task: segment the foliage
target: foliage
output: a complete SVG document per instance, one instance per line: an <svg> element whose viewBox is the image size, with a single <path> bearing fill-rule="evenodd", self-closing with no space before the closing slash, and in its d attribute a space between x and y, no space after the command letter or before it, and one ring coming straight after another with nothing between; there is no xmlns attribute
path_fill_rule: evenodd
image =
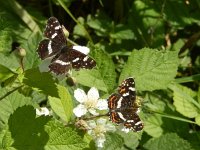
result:
<svg viewBox="0 0 200 150"><path fill-rule="evenodd" d="M144 129L139 133L131 131L127 133L120 131L121 126L116 126L116 131L103 133L105 140L103 149L117 149L126 150L143 149L148 150L165 149L196 150L200 149L199 139L200 119L200 88L199 84L200 76L200 57L199 53L200 43L200 11L200 2L196 0L192 1L186 0L160 0L150 1L142 0L80 1L76 0L72 1L64 0L34 1L11 0L0 2L0 102L0 149L33 149L37 150L50 149L75 149L98 149L95 144L97 138L90 134L82 121L93 120L97 121L97 117L88 114L78 119L72 111L77 105L74 92L78 87L86 91L93 86L99 90L100 99L108 99L109 95L115 92L118 85L128 77L134 77L136 85L137 98L142 99L140 117L144 124ZM42 34L47 20L51 16L55 16L69 30L68 45L78 44L87 46L91 49L89 55L96 61L97 66L90 70L82 69L78 71L73 70L69 76L58 76L43 69L48 66L45 61L41 61L36 52L39 43L43 37ZM36 109L47 107L50 111L50 116L36 116ZM108 110L98 110L99 115L109 121ZM26 51L26 55L21 55L19 47Z"/></svg>

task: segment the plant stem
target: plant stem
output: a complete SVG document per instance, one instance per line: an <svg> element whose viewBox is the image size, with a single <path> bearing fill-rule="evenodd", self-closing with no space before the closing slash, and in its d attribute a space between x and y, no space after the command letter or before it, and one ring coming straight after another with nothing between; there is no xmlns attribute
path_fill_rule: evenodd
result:
<svg viewBox="0 0 200 150"><path fill-rule="evenodd" d="M6 94L1 97L0 96L0 101L14 92L24 86L25 85L22 85L18 87L6 93Z"/></svg>

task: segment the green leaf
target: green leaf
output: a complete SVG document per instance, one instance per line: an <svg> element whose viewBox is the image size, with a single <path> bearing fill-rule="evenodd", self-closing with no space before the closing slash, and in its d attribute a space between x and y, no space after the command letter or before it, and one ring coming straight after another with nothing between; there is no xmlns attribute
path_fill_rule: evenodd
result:
<svg viewBox="0 0 200 150"><path fill-rule="evenodd" d="M31 99L32 98L26 97L18 92L19 91L16 91L7 96L3 99L0 102L0 121L4 123L7 123L8 121L9 116L19 107L21 107L25 105L34 105L35 107L35 103L31 101ZM2 96L9 92L8 91L4 89L1 89L0 92L0 96Z"/></svg>
<svg viewBox="0 0 200 150"><path fill-rule="evenodd" d="M16 74L13 73L15 72L13 72L8 68L2 65L0 65L0 83L6 80Z"/></svg>
<svg viewBox="0 0 200 150"><path fill-rule="evenodd" d="M129 23L135 31L135 33L138 33L137 36L139 42L135 44L143 44L142 47L146 46L153 47L159 47L164 44L164 34L163 34L165 31L165 23L160 13L160 6L164 4L160 4L157 9L157 7L155 7L155 3L148 1L134 0L136 1L133 1L131 10L129 14L129 18L128 19ZM159 11L157 10L158 8L159 10Z"/></svg>
<svg viewBox="0 0 200 150"><path fill-rule="evenodd" d="M190 89L186 87L176 84L173 84L168 87L172 90L173 90L173 94L174 106L175 106L177 111L183 115L187 117L192 118L196 117L198 115L198 111L200 107L199 105L194 98L196 95L197 94ZM195 106L199 106L199 108L197 107Z"/></svg>
<svg viewBox="0 0 200 150"><path fill-rule="evenodd" d="M23 83L33 88L35 88L39 90L45 94L48 95L55 97L58 97L58 93L55 82L50 74L46 72L41 73L38 69L34 68L35 69L32 69L25 71L25 75L23 81Z"/></svg>
<svg viewBox="0 0 200 150"><path fill-rule="evenodd" d="M76 24L73 30L73 35L76 36L81 36L87 38L88 38L88 34L84 27L85 21L83 17L80 17L78 18L79 24Z"/></svg>
<svg viewBox="0 0 200 150"><path fill-rule="evenodd" d="M110 37L114 39L122 39L127 40L134 39L135 36L133 31L128 27L123 25L117 25L112 33L110 33Z"/></svg>
<svg viewBox="0 0 200 150"><path fill-rule="evenodd" d="M124 147L126 147L125 150L126 148L131 149L135 149L137 148L139 144L139 140L141 139L142 132L137 132L139 133L134 132L130 132L126 133L122 131L118 131L117 135L118 134L123 137L124 141Z"/></svg>
<svg viewBox="0 0 200 150"><path fill-rule="evenodd" d="M189 143L185 140L181 138L175 133L168 133L164 135L163 135L158 138L154 138L150 139L147 143L144 144L144 148L148 150L192 150L192 148L190 144L191 143Z"/></svg>
<svg viewBox="0 0 200 150"><path fill-rule="evenodd" d="M96 68L91 70L82 70L78 72L74 75L77 80L77 82L81 84L86 86L93 87L93 86L100 90L107 92L108 92L112 91L115 85L116 79L115 67L113 62L111 58L106 52L96 46L92 46L91 48L92 50L91 54L95 60L97 64Z"/></svg>
<svg viewBox="0 0 200 150"><path fill-rule="evenodd" d="M107 92L108 92L108 87L107 87L105 82L103 80L101 75L97 69L87 70L83 69L85 70L81 70L78 72L74 72L73 74L76 79L77 83L81 84L85 86L91 87L95 87L100 90Z"/></svg>
<svg viewBox="0 0 200 150"><path fill-rule="evenodd" d="M133 50L132 54L129 56L127 64L124 67L120 76L120 82L130 76L134 77L135 79L137 89L143 91L151 91L161 89L165 89L169 83L173 80L176 74L178 63L177 51L158 51L155 49L144 48L140 50Z"/></svg>
<svg viewBox="0 0 200 150"><path fill-rule="evenodd" d="M70 127L67 127L58 122L54 121L51 121L46 125L45 130L48 134L49 135L49 139L47 143L44 148L48 150L54 149L65 150L83 150L85 147L86 149L88 145L84 140L83 142L83 137L81 137L79 133L74 129Z"/></svg>
<svg viewBox="0 0 200 150"><path fill-rule="evenodd" d="M26 56L24 58L24 62L23 60L25 69L26 70L37 67L39 63L39 58L37 53L36 50L41 39L41 35L38 33L33 33L27 40L27 42L25 42L20 46L25 49L26 53Z"/></svg>
<svg viewBox="0 0 200 150"><path fill-rule="evenodd" d="M23 107L21 108L16 110L9 120L9 128L5 128L6 132L4 132L4 134L0 147L4 147L4 149L17 149L26 150L24 149L41 150L43 149L48 150L52 149L67 150L80 150L84 148L86 148L87 144L83 141L81 136L72 128L64 126L64 125L59 122L54 120L49 117L41 116L36 118L35 110L31 107Z"/></svg>
<svg viewBox="0 0 200 150"><path fill-rule="evenodd" d="M110 31L111 31L112 25L112 21L105 13L101 12L99 12L98 15L94 16L96 17L89 15L87 17L87 24L90 28L94 29L97 35L103 37L104 37L108 36Z"/></svg>
<svg viewBox="0 0 200 150"><path fill-rule="evenodd" d="M0 32L0 48L1 46L0 52L4 52L10 50L11 50L12 40L11 36L11 32L10 31L1 29ZM0 18L0 23L6 24L5 23L1 21L1 20Z"/></svg>
<svg viewBox="0 0 200 150"><path fill-rule="evenodd" d="M115 133L108 133L106 136L106 143L105 141L103 150L120 150L123 146L124 142L123 138L119 135Z"/></svg>
<svg viewBox="0 0 200 150"><path fill-rule="evenodd" d="M165 7L168 9L164 9L163 12L167 19L169 24L174 28L178 29L182 29L186 26L192 25L191 24L199 21L198 17L196 16L200 15L200 13L197 11L190 11L193 10L195 5L197 5L199 4L195 1L194 1L188 5L186 5L184 1L175 1L171 0L166 3L165 2ZM164 2L158 1L157 2L157 6L161 6L163 3ZM177 9L178 8L180 9Z"/></svg>
<svg viewBox="0 0 200 150"><path fill-rule="evenodd" d="M195 121L200 127L200 114L199 114L195 117Z"/></svg>
<svg viewBox="0 0 200 150"><path fill-rule="evenodd" d="M190 143L195 150L198 150L200 146L199 138L200 136L200 132L199 131L195 131L197 132L193 132L186 135L188 136L184 136L184 140L185 139L190 142Z"/></svg>
<svg viewBox="0 0 200 150"><path fill-rule="evenodd" d="M162 123L162 118L160 116L156 115L152 116L149 116L147 120L146 120L144 124L145 124L144 131L148 133L146 134L148 134L153 137L158 137L162 135L163 134L163 130L161 126L163 122Z"/></svg>
<svg viewBox="0 0 200 150"><path fill-rule="evenodd" d="M144 101L149 101L148 103L144 103L144 105L148 107L151 111L159 112L163 112L165 110L166 104L160 99L161 95L164 100L164 95L160 93L159 94L153 93L147 93L145 96Z"/></svg>
<svg viewBox="0 0 200 150"><path fill-rule="evenodd" d="M73 109L73 104L71 96L68 90L64 87L60 85L57 85L58 91L58 92L60 99L54 97L50 97L49 95L49 101L52 108L55 113L63 120L67 122L69 122L70 119L72 115Z"/></svg>

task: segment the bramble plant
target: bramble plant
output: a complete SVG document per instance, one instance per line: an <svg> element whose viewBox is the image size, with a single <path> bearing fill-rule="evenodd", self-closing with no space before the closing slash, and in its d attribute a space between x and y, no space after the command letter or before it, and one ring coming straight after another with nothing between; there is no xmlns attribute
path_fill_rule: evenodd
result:
<svg viewBox="0 0 200 150"><path fill-rule="evenodd" d="M129 150L141 149L148 150L200 150L200 134L199 130L200 122L200 90L199 86L200 74L200 57L199 53L200 25L200 4L198 0L191 1L185 0L164 0L146 1L142 0L90 1L68 1L64 0L32 1L9 0L0 2L0 137L0 149L33 150L48 150L52 149L67 150L91 149L114 150L118 149ZM60 26L51 26L55 31L42 35L49 17L56 17L67 30ZM60 44L52 40L59 35L58 31L64 31L68 49L61 44L66 41L62 39ZM123 80L133 78L135 87L123 85ZM42 44L42 54L38 55L38 46L41 41L47 38ZM55 56L50 54L59 47L60 53ZM67 53L72 48L81 52ZM118 97L112 97L112 93L122 94ZM43 60L39 59L51 55L53 59L48 58ZM126 120L129 116L138 118ZM141 125L137 132L136 125ZM134 124L133 128L126 128Z"/></svg>

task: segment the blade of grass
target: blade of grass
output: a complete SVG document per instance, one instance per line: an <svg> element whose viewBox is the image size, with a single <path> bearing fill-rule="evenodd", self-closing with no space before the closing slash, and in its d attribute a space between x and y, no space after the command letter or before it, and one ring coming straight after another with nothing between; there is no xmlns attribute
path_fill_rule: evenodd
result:
<svg viewBox="0 0 200 150"><path fill-rule="evenodd" d="M18 2L14 0L9 0L8 2L10 6L13 10L23 21L31 30L31 31L36 32L42 33L39 27L36 22L35 22L31 16Z"/></svg>
<svg viewBox="0 0 200 150"><path fill-rule="evenodd" d="M200 80L200 74L195 74L197 75L191 75L193 76L179 78L175 79L176 84L177 83L181 83L192 82L199 80Z"/></svg>
<svg viewBox="0 0 200 150"><path fill-rule="evenodd" d="M153 111L153 113L154 113L162 117L165 117L165 118L170 118L170 119L179 120L179 121L187 122L187 123L197 124L194 122L193 121L189 120L188 119L182 118L181 117L173 116L173 115L165 114L166 113L156 112L156 111ZM151 111L152 112L152 111Z"/></svg>

